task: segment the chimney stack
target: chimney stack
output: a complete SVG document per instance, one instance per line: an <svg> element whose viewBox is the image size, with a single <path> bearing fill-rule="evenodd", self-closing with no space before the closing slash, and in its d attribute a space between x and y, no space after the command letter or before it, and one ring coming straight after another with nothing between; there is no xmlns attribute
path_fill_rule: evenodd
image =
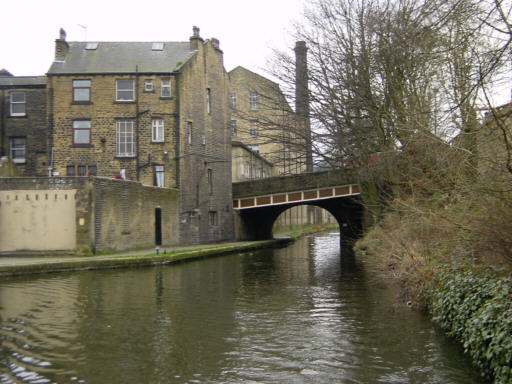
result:
<svg viewBox="0 0 512 384"><path fill-rule="evenodd" d="M202 43L203 43L203 39L200 36L200 31L199 27L195 26L193 26L193 34L190 38L190 49L193 50L198 50L199 48L199 44Z"/></svg>
<svg viewBox="0 0 512 384"><path fill-rule="evenodd" d="M220 41L216 38L211 38L212 45L215 49L220 50Z"/></svg>
<svg viewBox="0 0 512 384"><path fill-rule="evenodd" d="M65 30L61 28L59 32L59 38L55 40L55 61L64 61L69 49L69 45L66 41L66 34Z"/></svg>
<svg viewBox="0 0 512 384"><path fill-rule="evenodd" d="M306 172L313 172L312 143L311 137L310 116L309 96L308 83L307 52L306 42L302 41L297 41L294 49L295 53L296 64L295 71L296 69L295 97L295 109L297 121L297 127L300 133L302 131L306 141Z"/></svg>

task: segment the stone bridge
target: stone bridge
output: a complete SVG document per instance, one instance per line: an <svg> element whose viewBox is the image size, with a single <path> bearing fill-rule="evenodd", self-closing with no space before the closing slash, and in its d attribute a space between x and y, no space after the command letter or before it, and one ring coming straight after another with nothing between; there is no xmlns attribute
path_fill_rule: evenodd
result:
<svg viewBox="0 0 512 384"><path fill-rule="evenodd" d="M272 238L272 228L275 221L280 214L291 207L299 205L314 205L324 208L335 217L339 225L342 238L353 238L358 236L362 230L363 208L360 202L360 186L358 182L358 175L353 169L308 173L286 176L274 177L243 182L233 183L233 209L238 212L236 227L238 239L256 240Z"/></svg>

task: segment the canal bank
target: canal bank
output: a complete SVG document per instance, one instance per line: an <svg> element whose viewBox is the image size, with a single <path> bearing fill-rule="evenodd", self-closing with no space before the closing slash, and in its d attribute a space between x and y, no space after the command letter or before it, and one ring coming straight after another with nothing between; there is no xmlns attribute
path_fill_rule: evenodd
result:
<svg viewBox="0 0 512 384"><path fill-rule="evenodd" d="M292 239L284 237L276 239L261 241L232 242L216 244L205 244L190 246L175 247L163 249L146 249L128 252L121 252L109 254L89 256L48 256L44 257L7 255L0 256L0 277L33 274L39 274L87 270L138 267L157 265L164 265L240 252L247 252L253 250L278 246L289 243Z"/></svg>

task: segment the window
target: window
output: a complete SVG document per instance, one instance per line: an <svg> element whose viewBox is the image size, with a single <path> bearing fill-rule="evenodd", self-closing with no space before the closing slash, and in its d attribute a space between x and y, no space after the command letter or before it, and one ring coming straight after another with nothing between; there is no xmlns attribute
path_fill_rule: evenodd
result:
<svg viewBox="0 0 512 384"><path fill-rule="evenodd" d="M206 105L207 113L210 114L211 112L211 89L209 88L207 88L206 93Z"/></svg>
<svg viewBox="0 0 512 384"><path fill-rule="evenodd" d="M86 176L86 166L84 165L79 165L77 168L77 176Z"/></svg>
<svg viewBox="0 0 512 384"><path fill-rule="evenodd" d="M252 151L258 154L259 154L259 145L251 145L250 147Z"/></svg>
<svg viewBox="0 0 512 384"><path fill-rule="evenodd" d="M89 102L91 99L91 80L74 80L72 81L73 93L73 102Z"/></svg>
<svg viewBox="0 0 512 384"><path fill-rule="evenodd" d="M256 120L251 120L250 123L250 128L249 132L251 136L255 137L258 136L258 129L257 131L258 121Z"/></svg>
<svg viewBox="0 0 512 384"><path fill-rule="evenodd" d="M164 44L163 42L155 42L153 43L152 44L152 51L161 51L163 50Z"/></svg>
<svg viewBox="0 0 512 384"><path fill-rule="evenodd" d="M208 183L208 188L209 194L213 194L213 173L212 169L208 169L207 171Z"/></svg>
<svg viewBox="0 0 512 384"><path fill-rule="evenodd" d="M155 142L163 142L164 140L164 121L161 119L154 119L156 120L152 120L152 141Z"/></svg>
<svg viewBox="0 0 512 384"><path fill-rule="evenodd" d="M10 93L10 116L24 116L26 115L25 110L25 93L23 92L14 92Z"/></svg>
<svg viewBox="0 0 512 384"><path fill-rule="evenodd" d="M76 166L74 165L70 165L66 167L66 176L71 176L69 177L78 176L96 175L97 173L97 169L96 165L89 165L91 166L81 165Z"/></svg>
<svg viewBox="0 0 512 384"><path fill-rule="evenodd" d="M192 142L192 122L187 122L187 144L191 144Z"/></svg>
<svg viewBox="0 0 512 384"><path fill-rule="evenodd" d="M21 163L25 163L25 158L26 138L24 137L12 137L14 138L10 138L10 148L11 160L15 163L19 164Z"/></svg>
<svg viewBox="0 0 512 384"><path fill-rule="evenodd" d="M171 85L170 78L164 78L166 79L161 79L161 97L171 97Z"/></svg>
<svg viewBox="0 0 512 384"><path fill-rule="evenodd" d="M73 123L73 144L78 145L85 145L90 144L91 130L91 120L74 120Z"/></svg>
<svg viewBox="0 0 512 384"><path fill-rule="evenodd" d="M134 101L134 80L126 79L122 80L116 80L116 100L119 101Z"/></svg>
<svg viewBox="0 0 512 384"><path fill-rule="evenodd" d="M152 79L146 79L144 82L144 91L147 92L153 92L153 83Z"/></svg>
<svg viewBox="0 0 512 384"><path fill-rule="evenodd" d="M230 106L231 108L236 109L236 92L235 94L234 92L230 94Z"/></svg>
<svg viewBox="0 0 512 384"><path fill-rule="evenodd" d="M154 168L154 185L158 187L164 187L164 166L162 165L155 165Z"/></svg>
<svg viewBox="0 0 512 384"><path fill-rule="evenodd" d="M208 214L208 222L210 226L215 226L218 224L217 217L217 212L215 211L209 211Z"/></svg>
<svg viewBox="0 0 512 384"><path fill-rule="evenodd" d="M231 129L231 133L232 137L236 137L237 135L237 124L236 120L231 120L230 123Z"/></svg>
<svg viewBox="0 0 512 384"><path fill-rule="evenodd" d="M134 130L134 120L118 120L116 123L117 152L117 156L124 157L131 157L135 156Z"/></svg>
<svg viewBox="0 0 512 384"><path fill-rule="evenodd" d="M248 163L243 163L242 166L242 175L245 177L249 177L250 175L250 164Z"/></svg>
<svg viewBox="0 0 512 384"><path fill-rule="evenodd" d="M257 110L258 108L258 93L256 92L252 92L252 90L249 94L249 102L250 110Z"/></svg>

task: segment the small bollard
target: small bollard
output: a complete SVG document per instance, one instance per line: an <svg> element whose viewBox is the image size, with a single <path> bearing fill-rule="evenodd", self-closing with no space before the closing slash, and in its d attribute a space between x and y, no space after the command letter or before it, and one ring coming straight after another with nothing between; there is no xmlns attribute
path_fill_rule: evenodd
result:
<svg viewBox="0 0 512 384"><path fill-rule="evenodd" d="M157 248L154 250L156 250L156 254L158 255L160 251L159 247L155 247Z"/></svg>

